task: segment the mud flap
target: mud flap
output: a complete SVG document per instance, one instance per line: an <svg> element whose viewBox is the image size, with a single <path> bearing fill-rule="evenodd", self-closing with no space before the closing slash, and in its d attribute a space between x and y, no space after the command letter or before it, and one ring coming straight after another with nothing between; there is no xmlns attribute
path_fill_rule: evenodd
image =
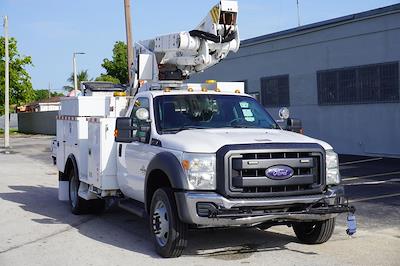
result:
<svg viewBox="0 0 400 266"><path fill-rule="evenodd" d="M58 199L61 201L69 201L69 181L59 181L58 195Z"/></svg>

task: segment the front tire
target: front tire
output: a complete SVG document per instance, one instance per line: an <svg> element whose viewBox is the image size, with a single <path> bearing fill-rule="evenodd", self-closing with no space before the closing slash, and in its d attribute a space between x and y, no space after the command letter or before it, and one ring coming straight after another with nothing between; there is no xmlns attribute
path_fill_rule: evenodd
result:
<svg viewBox="0 0 400 266"><path fill-rule="evenodd" d="M331 237L334 231L335 225L335 217L327 220L315 222L302 222L293 224L293 229L299 241L306 244L319 244L327 242Z"/></svg>
<svg viewBox="0 0 400 266"><path fill-rule="evenodd" d="M150 210L150 218L149 216L151 233L155 246L156 251L161 257L168 258L179 257L187 245L187 241L186 237L187 233L187 225L181 222L176 211L177 209L172 190L168 188L161 188L156 190L152 198Z"/></svg>

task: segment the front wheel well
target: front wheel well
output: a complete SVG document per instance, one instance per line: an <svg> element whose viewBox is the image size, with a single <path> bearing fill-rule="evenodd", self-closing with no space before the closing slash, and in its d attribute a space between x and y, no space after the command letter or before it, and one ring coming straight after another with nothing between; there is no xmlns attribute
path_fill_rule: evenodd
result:
<svg viewBox="0 0 400 266"><path fill-rule="evenodd" d="M161 170L156 169L152 171L149 175L147 179L146 186L146 196L145 200L146 206L146 210L149 214L151 203L152 198L156 190L160 188L172 188L172 187L167 174Z"/></svg>

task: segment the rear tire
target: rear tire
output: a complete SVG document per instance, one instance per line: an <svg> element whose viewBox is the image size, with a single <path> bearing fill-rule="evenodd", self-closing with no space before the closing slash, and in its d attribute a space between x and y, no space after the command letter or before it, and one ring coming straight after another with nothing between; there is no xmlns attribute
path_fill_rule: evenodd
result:
<svg viewBox="0 0 400 266"><path fill-rule="evenodd" d="M302 222L293 224L293 229L299 241L306 244L319 244L324 243L330 239L334 231L335 225L335 218L332 218L324 221L312 222Z"/></svg>
<svg viewBox="0 0 400 266"><path fill-rule="evenodd" d="M88 210L88 204L86 200L80 197L79 198L78 190L79 192L80 181L74 169L71 169L69 173L69 201L71 208L71 212L76 215L85 214Z"/></svg>
<svg viewBox="0 0 400 266"><path fill-rule="evenodd" d="M187 224L181 222L178 216L176 204L172 190L168 188L161 188L156 190L152 198L150 210L150 216L149 218L151 234L155 245L156 252L162 257L167 258L180 257L187 244Z"/></svg>

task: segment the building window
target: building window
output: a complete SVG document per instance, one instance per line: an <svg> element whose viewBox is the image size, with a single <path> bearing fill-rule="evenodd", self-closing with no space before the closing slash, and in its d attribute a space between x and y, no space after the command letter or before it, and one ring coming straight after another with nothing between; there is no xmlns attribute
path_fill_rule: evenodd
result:
<svg viewBox="0 0 400 266"><path fill-rule="evenodd" d="M388 102L399 102L399 62L393 62L391 63L386 63L353 67L339 69L320 71L317 72L318 91L318 99L319 105L352 104L377 103Z"/></svg>
<svg viewBox="0 0 400 266"><path fill-rule="evenodd" d="M283 75L279 76L261 78L261 103L266 107L281 107L290 105L289 86L289 75Z"/></svg>

